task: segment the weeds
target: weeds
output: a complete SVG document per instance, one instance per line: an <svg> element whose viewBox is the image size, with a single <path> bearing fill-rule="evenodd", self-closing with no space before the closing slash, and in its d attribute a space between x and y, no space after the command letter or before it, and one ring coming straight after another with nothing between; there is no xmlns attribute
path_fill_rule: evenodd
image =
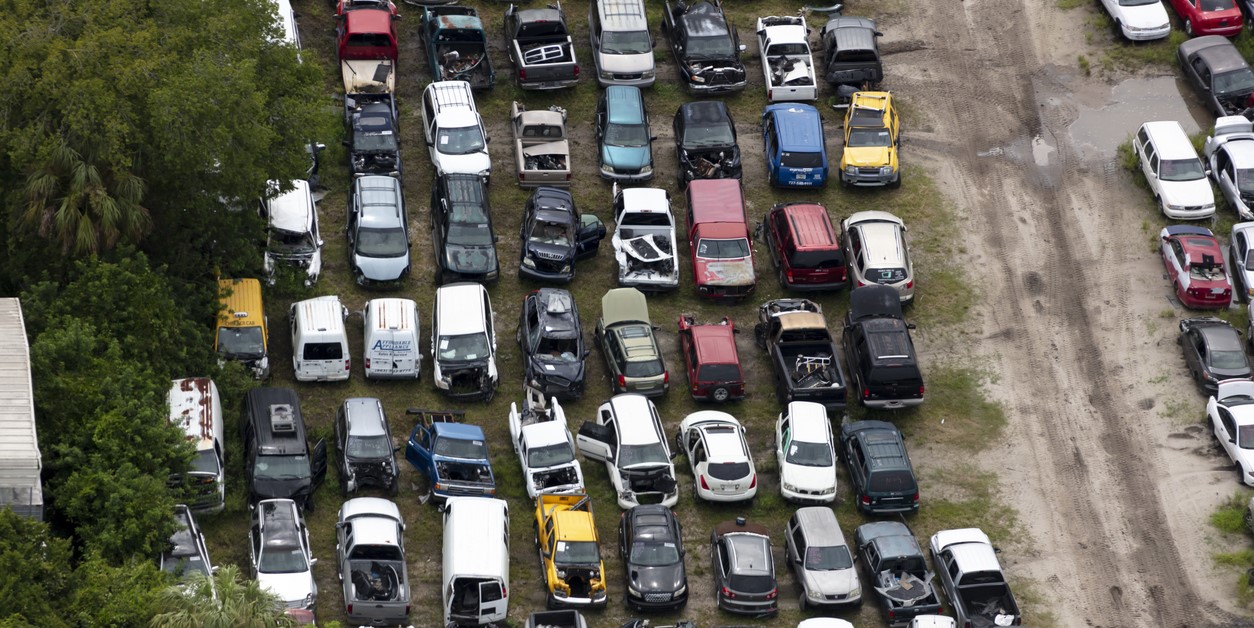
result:
<svg viewBox="0 0 1254 628"><path fill-rule="evenodd" d="M1074 9L1091 3L1090 0L1056 0L1056 4L1058 8L1066 10Z"/></svg>
<svg viewBox="0 0 1254 628"><path fill-rule="evenodd" d="M1091 67L1090 62L1086 55L1080 54L1077 59L1080 69L1084 72L1085 76L1091 76Z"/></svg>
<svg viewBox="0 0 1254 628"><path fill-rule="evenodd" d="M1224 533L1233 534L1242 534L1247 528L1245 519L1248 499L1248 495L1241 493L1236 493L1218 507L1216 511L1210 515L1210 524Z"/></svg>

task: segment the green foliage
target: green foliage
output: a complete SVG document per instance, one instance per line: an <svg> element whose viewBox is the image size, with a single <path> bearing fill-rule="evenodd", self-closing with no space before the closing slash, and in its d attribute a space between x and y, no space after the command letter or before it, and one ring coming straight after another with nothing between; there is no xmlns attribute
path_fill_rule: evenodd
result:
<svg viewBox="0 0 1254 628"><path fill-rule="evenodd" d="M195 576L186 590L171 586L161 592L159 605L160 613L152 617L151 628L264 628L294 625L292 620L285 616L282 603L272 594L262 589L256 580L244 580L236 566L230 565L221 568L211 577Z"/></svg>
<svg viewBox="0 0 1254 628"><path fill-rule="evenodd" d="M114 566L93 553L74 570L74 591L69 600L69 609L65 616L81 626L141 626L155 614L159 593L167 586L169 576L159 570L152 560L145 556L137 556L120 566Z"/></svg>
<svg viewBox="0 0 1254 628"><path fill-rule="evenodd" d="M1248 494L1236 493L1217 508L1210 516L1210 523L1216 528L1223 532L1231 534L1240 534L1247 531L1245 517L1248 500Z"/></svg>
<svg viewBox="0 0 1254 628"><path fill-rule="evenodd" d="M68 541L52 536L46 524L17 515L11 509L0 509L0 625L66 626L59 609L72 585L73 578L69 568L71 550Z"/></svg>

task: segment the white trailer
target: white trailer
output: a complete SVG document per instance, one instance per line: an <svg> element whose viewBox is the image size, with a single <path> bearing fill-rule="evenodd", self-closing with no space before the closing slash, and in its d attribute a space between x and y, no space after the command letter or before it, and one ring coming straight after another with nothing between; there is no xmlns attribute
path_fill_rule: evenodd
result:
<svg viewBox="0 0 1254 628"><path fill-rule="evenodd" d="M43 517L43 498L41 480L41 454L38 446L30 369L29 350L20 303L17 298L2 298L0 302L0 507L12 508L16 513L39 520Z"/></svg>

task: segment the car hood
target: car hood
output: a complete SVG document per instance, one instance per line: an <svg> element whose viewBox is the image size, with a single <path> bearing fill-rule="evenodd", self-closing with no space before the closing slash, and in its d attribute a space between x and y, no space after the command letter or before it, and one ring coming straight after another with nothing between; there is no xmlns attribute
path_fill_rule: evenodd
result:
<svg viewBox="0 0 1254 628"><path fill-rule="evenodd" d="M399 279L404 271L409 265L409 255L388 258L370 257L355 254L353 258L354 264L365 278L374 281L393 281Z"/></svg>
<svg viewBox="0 0 1254 628"><path fill-rule="evenodd" d="M1160 185L1161 194L1165 203L1173 205L1193 206L1214 204L1214 198L1210 180L1205 178L1188 181L1162 181Z"/></svg>
<svg viewBox="0 0 1254 628"><path fill-rule="evenodd" d="M614 168L633 169L640 169L650 164L651 158L651 151L648 146L638 147L630 147L603 145L601 151L603 163Z"/></svg>
<svg viewBox="0 0 1254 628"><path fill-rule="evenodd" d="M818 591L825 595L847 595L853 590L860 587L858 575L854 568L844 570L822 571L804 571L806 589L810 591Z"/></svg>
<svg viewBox="0 0 1254 628"><path fill-rule="evenodd" d="M819 490L834 487L836 483L835 467L808 467L785 463L782 465L781 480L798 489L811 490Z"/></svg>
<svg viewBox="0 0 1254 628"><path fill-rule="evenodd" d="M1137 28L1157 28L1169 25L1169 18L1166 10L1162 2L1156 2L1151 4L1131 7L1121 7L1122 21L1127 26Z"/></svg>
<svg viewBox="0 0 1254 628"><path fill-rule="evenodd" d="M754 269L751 258L747 258L732 260L710 260L702 258L695 258L695 282L699 285L722 286L732 286L753 285L755 281Z"/></svg>
<svg viewBox="0 0 1254 628"><path fill-rule="evenodd" d="M598 56L601 70L618 73L641 73L654 70L655 66L653 52L641 54L615 54L599 53Z"/></svg>
<svg viewBox="0 0 1254 628"><path fill-rule="evenodd" d="M494 246L469 246L447 245L446 252L449 269L455 272L466 273L485 273L496 269L497 263L495 250Z"/></svg>
<svg viewBox="0 0 1254 628"><path fill-rule="evenodd" d="M629 566L627 572L629 585L643 593L652 592L672 592L677 590L685 581L684 565L682 561L673 565L643 567L639 566Z"/></svg>
<svg viewBox="0 0 1254 628"><path fill-rule="evenodd" d="M437 153L437 164L441 172L445 173L478 175L491 170L491 161L489 155L486 151L458 155L453 155L442 153Z"/></svg>
<svg viewBox="0 0 1254 628"><path fill-rule="evenodd" d="M844 151L844 161L846 166L866 167L885 166L891 164L893 151L893 147L862 147L850 148L846 147Z"/></svg>
<svg viewBox="0 0 1254 628"><path fill-rule="evenodd" d="M272 592L285 602L303 602L314 590L315 586L311 572L272 574L258 573L257 580L260 587Z"/></svg>

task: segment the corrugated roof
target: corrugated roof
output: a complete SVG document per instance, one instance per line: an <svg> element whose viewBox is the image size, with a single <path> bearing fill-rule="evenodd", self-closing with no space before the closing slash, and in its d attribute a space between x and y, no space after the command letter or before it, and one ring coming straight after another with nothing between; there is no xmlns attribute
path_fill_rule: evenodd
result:
<svg viewBox="0 0 1254 628"><path fill-rule="evenodd" d="M29 482L38 487L41 462L36 431L28 346L20 303L16 298L0 298L0 484L11 486L17 481Z"/></svg>

